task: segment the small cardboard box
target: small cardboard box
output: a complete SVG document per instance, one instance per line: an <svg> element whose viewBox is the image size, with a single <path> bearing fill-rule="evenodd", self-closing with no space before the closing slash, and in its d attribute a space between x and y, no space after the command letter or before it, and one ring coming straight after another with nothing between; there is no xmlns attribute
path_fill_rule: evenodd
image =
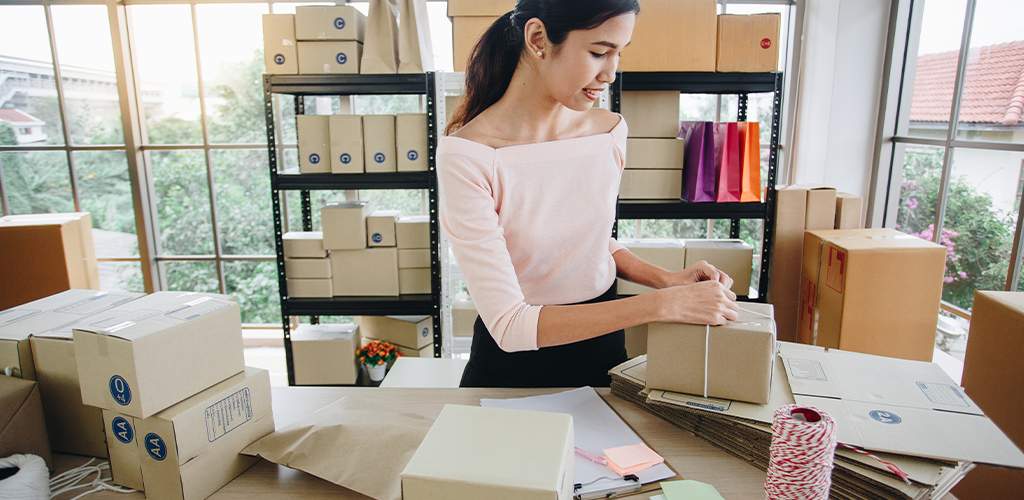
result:
<svg viewBox="0 0 1024 500"><path fill-rule="evenodd" d="M628 126L628 138L661 138L678 140L680 129L679 107L680 93L676 91L628 91L622 93L621 102L621 113ZM660 169L676 168L661 165ZM634 152L630 150L630 156Z"/></svg>
<svg viewBox="0 0 1024 500"><path fill-rule="evenodd" d="M399 290L401 295L414 294L431 294L431 268L399 268L398 272L399 276Z"/></svg>
<svg viewBox="0 0 1024 500"><path fill-rule="evenodd" d="M307 278L303 279L287 278L287 296L294 298L329 298L333 296L332 281L328 276L327 278Z"/></svg>
<svg viewBox="0 0 1024 500"><path fill-rule="evenodd" d="M399 249L430 249L430 225L429 216L423 215L415 216L404 216L398 219L396 223L396 241Z"/></svg>
<svg viewBox="0 0 1024 500"><path fill-rule="evenodd" d="M81 396L85 404L119 412L139 418L147 418L243 370L242 339L239 306L232 297L221 295L172 292L157 292L106 311L94 321L73 327L75 353L81 385Z"/></svg>
<svg viewBox="0 0 1024 500"><path fill-rule="evenodd" d="M686 250L685 267L689 267L701 261L705 261L729 275L734 281L731 290L739 296L745 296L749 295L753 260L753 248L743 240L735 239L687 239L685 243Z"/></svg>
<svg viewBox="0 0 1024 500"><path fill-rule="evenodd" d="M401 215L401 210L375 210L366 218L366 246L371 247L396 247L395 225L397 220Z"/></svg>
<svg viewBox="0 0 1024 500"><path fill-rule="evenodd" d="M427 114L396 114L397 171L401 172L422 171L427 171L429 166L428 157L427 124Z"/></svg>
<svg viewBox="0 0 1024 500"><path fill-rule="evenodd" d="M364 163L366 172L397 172L396 149L396 115L366 115L362 117L364 134Z"/></svg>
<svg viewBox="0 0 1024 500"><path fill-rule="evenodd" d="M362 336L368 338L386 341L398 345L419 349L432 344L433 340L433 321L431 316L358 316L356 321L361 327Z"/></svg>
<svg viewBox="0 0 1024 500"><path fill-rule="evenodd" d="M620 184L619 197L624 200L680 200L682 187L682 170L640 170L632 169L623 171Z"/></svg>
<svg viewBox="0 0 1024 500"><path fill-rule="evenodd" d="M362 43L351 41L298 41L297 46L299 61L299 74L305 75L320 74L358 74L363 47Z"/></svg>
<svg viewBox="0 0 1024 500"><path fill-rule="evenodd" d="M456 337L473 337L474 333L474 325L478 316L478 313L474 303L471 299L466 299L462 300L457 300L452 302L452 334Z"/></svg>
<svg viewBox="0 0 1024 500"><path fill-rule="evenodd" d="M680 139L654 138L627 138L627 154L625 169L676 169L683 170L684 140Z"/></svg>
<svg viewBox="0 0 1024 500"><path fill-rule="evenodd" d="M715 0L643 0L642 13L637 18L630 45L625 47L617 69L623 71L647 72L678 71L714 72L716 65L717 6Z"/></svg>
<svg viewBox="0 0 1024 500"><path fill-rule="evenodd" d="M778 70L779 40L781 17L778 13L768 13L764 14L742 15L718 14L717 60L716 71L721 72L769 72Z"/></svg>
<svg viewBox="0 0 1024 500"><path fill-rule="evenodd" d="M693 325L669 323L652 323L648 325L647 388L764 404L769 400L775 355L776 341L772 305L746 302L740 304L739 319L722 326Z"/></svg>
<svg viewBox="0 0 1024 500"><path fill-rule="evenodd" d="M685 269L685 246L683 240L673 239L639 239L619 238L617 241L638 257L650 263L672 272L677 272ZM617 284L617 295L637 295L654 290L652 288L627 281L619 278Z"/></svg>
<svg viewBox="0 0 1024 500"><path fill-rule="evenodd" d="M49 442L44 422L44 416L38 386L34 381L5 376L0 376L0 457L7 457L17 454L31 454L39 456L46 462L47 468L54 471Z"/></svg>
<svg viewBox="0 0 1024 500"><path fill-rule="evenodd" d="M135 417L108 410L102 410L102 414L107 443L112 480L116 484L140 491L144 490L141 468L139 441Z"/></svg>
<svg viewBox="0 0 1024 500"><path fill-rule="evenodd" d="M298 63L295 30L295 16L291 14L262 14L265 61L266 72L273 75L293 75L298 74Z"/></svg>
<svg viewBox="0 0 1024 500"><path fill-rule="evenodd" d="M818 184L807 184L798 186L807 189L807 202L805 226L805 230L824 230L833 229L835 224L836 189Z"/></svg>
<svg viewBox="0 0 1024 500"><path fill-rule="evenodd" d="M863 201L862 197L837 191L836 196L835 223L833 229L863 229L862 216Z"/></svg>
<svg viewBox="0 0 1024 500"><path fill-rule="evenodd" d="M413 357L430 358L434 357L434 348L433 344L428 345L418 349L391 343L393 345L398 349L399 354L403 357ZM371 342L378 339L363 337L361 341L363 348ZM389 369L393 365L394 361L393 361L388 364Z"/></svg>
<svg viewBox="0 0 1024 500"><path fill-rule="evenodd" d="M330 256L332 271L332 289L335 296L399 296L399 286L397 260L397 248L376 248L357 250L343 250L333 251Z"/></svg>
<svg viewBox="0 0 1024 500"><path fill-rule="evenodd" d="M329 117L325 115L296 115L299 153L299 165L301 173L331 173L330 150Z"/></svg>
<svg viewBox="0 0 1024 500"><path fill-rule="evenodd" d="M266 370L246 367L245 370L151 417L136 421L141 446L140 459L146 495L149 500L204 500L257 462L258 458L238 454L245 447L274 431L269 374Z"/></svg>
<svg viewBox="0 0 1024 500"><path fill-rule="evenodd" d="M295 11L295 32L298 40L335 40L364 42L367 17L353 6L296 6Z"/></svg>
<svg viewBox="0 0 1024 500"><path fill-rule="evenodd" d="M330 115L329 120L329 129L331 164L331 172L336 174L351 173L364 173L364 158L362 120L361 116L355 115Z"/></svg>
<svg viewBox="0 0 1024 500"><path fill-rule="evenodd" d="M440 498L477 498L531 500L568 500L572 498L575 467L573 419L569 414L450 405L444 407L402 473L402 495L404 500L422 500Z"/></svg>
<svg viewBox="0 0 1024 500"><path fill-rule="evenodd" d="M295 258L285 257L285 274L290 279L306 279L329 278L331 277L329 258Z"/></svg>
<svg viewBox="0 0 1024 500"><path fill-rule="evenodd" d="M286 258L301 258L322 259L327 257L328 253L324 246L324 237L323 232L288 232L283 235L283 250Z"/></svg>
<svg viewBox="0 0 1024 500"><path fill-rule="evenodd" d="M625 345L627 352L627 357L631 359L647 354L648 325L644 324L624 329L625 337Z"/></svg>
<svg viewBox="0 0 1024 500"><path fill-rule="evenodd" d="M343 201L326 204L321 210L321 222L323 230L323 247L328 250L356 250L366 248L367 237L366 230L366 218L371 212L369 203L365 201Z"/></svg>
<svg viewBox="0 0 1024 500"><path fill-rule="evenodd" d="M800 311L798 338L802 343L877 355L925 361L932 361L947 250L943 246L889 229L863 229L859 230L829 230L805 232ZM890 282L895 286L879 286Z"/></svg>
<svg viewBox="0 0 1024 500"><path fill-rule="evenodd" d="M429 249L425 248L423 249L398 249L398 265L399 269L431 268L431 257Z"/></svg>
<svg viewBox="0 0 1024 500"><path fill-rule="evenodd" d="M356 359L355 352L361 345L359 326L352 324L311 325L304 324L291 333L292 351L296 385L350 385L356 383L359 370L359 364Z"/></svg>
<svg viewBox="0 0 1024 500"><path fill-rule="evenodd" d="M447 15L452 23L452 34L454 71L462 72L466 70L468 59L480 36L501 16L515 8L516 0L450 0L447 4Z"/></svg>
<svg viewBox="0 0 1024 500"><path fill-rule="evenodd" d="M74 346L69 329L63 333L51 331L31 338L32 349L51 449L59 452L100 457L108 457L101 409L83 404L81 397L81 387Z"/></svg>

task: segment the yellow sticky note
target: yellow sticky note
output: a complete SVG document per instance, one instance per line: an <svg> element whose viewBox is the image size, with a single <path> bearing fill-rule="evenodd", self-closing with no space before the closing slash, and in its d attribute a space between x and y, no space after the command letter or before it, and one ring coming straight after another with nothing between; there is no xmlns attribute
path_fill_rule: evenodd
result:
<svg viewBox="0 0 1024 500"><path fill-rule="evenodd" d="M679 480L677 481L667 481L659 483L662 489L666 500L725 500L712 485L692 480Z"/></svg>
<svg viewBox="0 0 1024 500"><path fill-rule="evenodd" d="M663 458L643 443L638 444L618 447L603 450L609 459L611 459L615 464L624 469L628 469L638 465L651 462L658 463L662 462Z"/></svg>

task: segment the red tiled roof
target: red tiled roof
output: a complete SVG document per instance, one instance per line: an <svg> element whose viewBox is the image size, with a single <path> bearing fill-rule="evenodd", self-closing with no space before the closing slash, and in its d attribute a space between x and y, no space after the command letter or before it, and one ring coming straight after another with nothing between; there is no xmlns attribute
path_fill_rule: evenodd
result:
<svg viewBox="0 0 1024 500"><path fill-rule="evenodd" d="M1009 42L970 49L960 115L961 122L1015 125L1020 121L1024 112L1024 40ZM921 122L949 122L958 51L921 55L918 59L911 108L910 120Z"/></svg>
<svg viewBox="0 0 1024 500"><path fill-rule="evenodd" d="M41 120L19 110L15 109L0 109L0 120L5 120L14 123L37 123L41 124L46 123Z"/></svg>

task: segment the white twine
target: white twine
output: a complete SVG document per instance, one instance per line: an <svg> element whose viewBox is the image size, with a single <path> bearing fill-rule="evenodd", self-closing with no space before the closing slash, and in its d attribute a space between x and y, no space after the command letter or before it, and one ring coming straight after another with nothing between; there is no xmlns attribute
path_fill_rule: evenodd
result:
<svg viewBox="0 0 1024 500"><path fill-rule="evenodd" d="M49 485L49 472L44 460L37 455L25 454L18 454L0 459L0 469L9 468L15 468L20 469L13 475L0 481L0 498L14 500L49 500L51 497Z"/></svg>
<svg viewBox="0 0 1024 500"><path fill-rule="evenodd" d="M110 470L109 462L102 462L92 466L92 462L97 459L90 459L86 464L55 476L49 481L49 487L52 492L52 497L83 488L92 488L70 499L76 500L95 492L105 490L120 493L132 493L136 490L120 487L110 484L111 478L103 478L103 472ZM92 481L82 484L78 484L93 474L97 475Z"/></svg>
<svg viewBox="0 0 1024 500"><path fill-rule="evenodd" d="M708 398L708 374L709 354L710 332L710 327L709 323L706 327L705 352L704 365L704 382L703 397ZM742 308L738 310L770 319L774 319L771 316ZM776 326L774 320L771 323L774 335L775 333Z"/></svg>

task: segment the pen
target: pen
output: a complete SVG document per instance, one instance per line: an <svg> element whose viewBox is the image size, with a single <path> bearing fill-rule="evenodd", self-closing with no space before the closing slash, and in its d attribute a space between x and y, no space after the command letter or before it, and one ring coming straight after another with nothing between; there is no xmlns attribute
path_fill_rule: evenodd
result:
<svg viewBox="0 0 1024 500"><path fill-rule="evenodd" d="M575 446L575 454L587 460L595 463L601 465L607 465L607 461L602 458L595 455L579 448Z"/></svg>

